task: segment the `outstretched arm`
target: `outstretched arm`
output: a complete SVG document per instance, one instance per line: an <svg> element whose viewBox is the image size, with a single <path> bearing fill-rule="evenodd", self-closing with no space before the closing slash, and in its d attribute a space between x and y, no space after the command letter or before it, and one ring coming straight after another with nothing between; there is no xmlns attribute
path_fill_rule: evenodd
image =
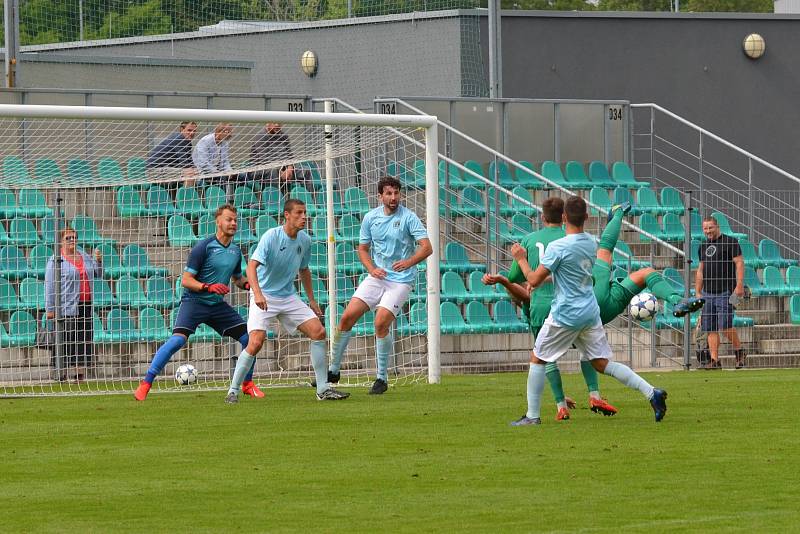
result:
<svg viewBox="0 0 800 534"><path fill-rule="evenodd" d="M491 274L487 273L482 278L482 284L489 285L501 284L512 299L518 304L524 304L530 302L530 294L525 286L511 282L507 277L497 274Z"/></svg>

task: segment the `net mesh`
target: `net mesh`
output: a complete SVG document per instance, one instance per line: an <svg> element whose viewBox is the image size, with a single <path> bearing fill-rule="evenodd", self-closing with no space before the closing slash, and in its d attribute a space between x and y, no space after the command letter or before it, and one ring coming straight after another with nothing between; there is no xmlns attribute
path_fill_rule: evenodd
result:
<svg viewBox="0 0 800 534"><path fill-rule="evenodd" d="M305 201L309 217L306 229L312 238L311 270L315 296L324 310L329 333L333 306L345 306L365 272L355 252L362 215L377 205L376 181L398 166L410 166L425 156L422 130L334 126L327 150L332 162L335 232L327 232L325 167L326 137L323 125L270 124L94 120L0 118L0 151L4 154L0 179L0 260L2 264L0 322L0 395L130 392L146 372L157 348L170 336L183 291L180 280L192 245L216 232L214 212L221 204L232 203L238 210L238 228L234 240L247 260L263 232L282 223L282 207L287 196ZM226 388L242 346L202 324L166 367L154 385L154 391ZM77 231L77 247L90 258L102 257L102 271L88 279L91 307L76 306L55 318L48 317L56 289L44 283L53 251L67 245L56 230L67 227ZM419 271L414 291L395 324L395 351L389 366L390 383L414 382L427 375L426 315L424 309L424 270ZM307 338L290 334L275 325L258 357L254 377L259 385L306 385L313 378ZM342 385L366 384L375 374L374 314L368 313L357 325L342 367ZM425 201L420 186L405 193L404 204L425 220ZM248 313L248 294L234 287L225 300L246 320ZM199 371L195 384L181 387L174 378L177 367L188 362ZM329 299L328 254L336 258L336 295ZM227 146L227 159L215 152L203 161L200 145L212 141L216 148ZM74 302L80 293L79 286L64 282L60 298Z"/></svg>

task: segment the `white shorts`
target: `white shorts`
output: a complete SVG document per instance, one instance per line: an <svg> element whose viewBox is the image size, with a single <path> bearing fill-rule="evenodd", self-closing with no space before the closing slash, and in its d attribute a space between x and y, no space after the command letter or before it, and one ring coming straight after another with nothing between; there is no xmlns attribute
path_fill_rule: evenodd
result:
<svg viewBox="0 0 800 534"><path fill-rule="evenodd" d="M318 318L312 309L296 295L282 298L266 296L267 304L267 311L263 310L255 304L254 300L251 296L247 326L248 332L259 330L268 331L274 319L278 320L285 330L290 334L295 334L298 326L311 319Z"/></svg>
<svg viewBox="0 0 800 534"><path fill-rule="evenodd" d="M554 362L562 356L574 345L578 349L582 360L603 359L612 359L612 352L605 331L600 321L593 325L580 328L572 328L563 326L554 321L552 316L548 316L536 338L534 352L538 359L548 362Z"/></svg>
<svg viewBox="0 0 800 534"><path fill-rule="evenodd" d="M369 274L359 285L353 296L367 304L370 310L374 310L376 306L382 307L392 312L395 317L401 312L404 305L413 286L408 283L395 282L378 279Z"/></svg>

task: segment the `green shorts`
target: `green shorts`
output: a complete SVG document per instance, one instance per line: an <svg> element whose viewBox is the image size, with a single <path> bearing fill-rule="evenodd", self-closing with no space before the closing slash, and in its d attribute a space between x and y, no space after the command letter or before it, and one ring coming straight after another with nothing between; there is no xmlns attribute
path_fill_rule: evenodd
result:
<svg viewBox="0 0 800 534"><path fill-rule="evenodd" d="M548 316L549 316L552 302L552 299L549 297L540 301L535 298L531 303L531 304L528 316L528 323L532 334L535 339Z"/></svg>
<svg viewBox="0 0 800 534"><path fill-rule="evenodd" d="M625 311L632 297L644 290L627 277L620 282L612 278L612 267L607 262L597 259L593 268L594 291L600 310L601 320L604 325L610 322Z"/></svg>

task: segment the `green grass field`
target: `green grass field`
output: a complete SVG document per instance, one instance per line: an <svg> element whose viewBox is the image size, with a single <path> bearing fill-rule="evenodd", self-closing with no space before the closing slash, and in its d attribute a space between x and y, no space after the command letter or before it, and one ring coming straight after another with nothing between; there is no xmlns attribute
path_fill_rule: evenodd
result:
<svg viewBox="0 0 800 534"><path fill-rule="evenodd" d="M0 532L126 531L215 532L230 531L539 531L550 532L793 531L800 522L797 491L800 474L800 415L795 412L800 370L647 373L646 378L669 392L669 413L663 422L655 425L649 404L638 394L602 377L603 392L621 411L607 419L588 411L580 375L565 375L565 387L580 403L571 421L556 423L550 394L546 392L545 423L539 427L511 428L507 423L523 414L526 374L443 377L442 385L399 386L382 397L371 397L359 388L347 402L317 402L311 389L269 389L264 400L245 399L237 406L223 404L224 392L151 395L146 403L136 403L131 396L0 400Z"/></svg>

